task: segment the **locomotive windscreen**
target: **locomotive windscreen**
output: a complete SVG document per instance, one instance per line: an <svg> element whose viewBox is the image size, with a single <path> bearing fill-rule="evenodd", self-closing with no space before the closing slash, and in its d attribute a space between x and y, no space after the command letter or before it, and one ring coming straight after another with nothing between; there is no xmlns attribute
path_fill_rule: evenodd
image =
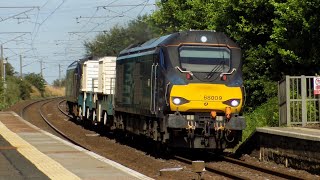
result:
<svg viewBox="0 0 320 180"><path fill-rule="evenodd" d="M181 67L189 71L196 72L228 72L230 69L230 51L228 48L224 47L218 47L198 46L182 46L179 50L180 59Z"/></svg>

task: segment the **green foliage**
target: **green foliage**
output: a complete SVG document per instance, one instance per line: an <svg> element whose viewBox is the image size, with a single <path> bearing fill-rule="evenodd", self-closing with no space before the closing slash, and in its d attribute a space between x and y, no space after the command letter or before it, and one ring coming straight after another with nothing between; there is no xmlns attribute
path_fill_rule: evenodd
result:
<svg viewBox="0 0 320 180"><path fill-rule="evenodd" d="M30 99L30 94L32 91L31 85L27 82L24 80L22 80L18 82L20 91L20 97L23 101L24 100Z"/></svg>
<svg viewBox="0 0 320 180"><path fill-rule="evenodd" d="M14 69L10 63L6 63L5 67L6 69L5 70L6 72L6 76L13 76L15 74ZM3 75L3 73L1 68L0 67L1 78Z"/></svg>
<svg viewBox="0 0 320 180"><path fill-rule="evenodd" d="M2 110L5 108L9 107L9 106L14 104L20 100L23 99L21 100L29 99L30 97L31 89L31 85L27 82L23 80L20 80L20 79L13 76L8 75L6 78L6 88L4 88L3 81L0 81L0 110Z"/></svg>
<svg viewBox="0 0 320 180"><path fill-rule="evenodd" d="M160 34L163 34L175 32L183 30L194 29L208 29L208 19L212 19L211 15L218 11L218 6L212 6L212 4L208 5L209 4L200 0L168 0L164 1L158 3L159 11L154 12L149 20L154 26L161 27Z"/></svg>
<svg viewBox="0 0 320 180"><path fill-rule="evenodd" d="M45 86L45 81L41 75L39 74L32 73L27 75L26 74L25 78L28 82L37 88L40 92L42 97L44 96Z"/></svg>
<svg viewBox="0 0 320 180"><path fill-rule="evenodd" d="M245 115L247 126L245 130L243 132L243 139L246 139L255 131L256 127L272 126L272 127L280 125L278 121L279 117L278 102L278 97L273 97L268 100L268 101L257 108L252 112L250 113L246 113Z"/></svg>
<svg viewBox="0 0 320 180"><path fill-rule="evenodd" d="M87 51L87 55L100 57L105 56L118 56L119 52L127 47L132 44L137 44L142 43L154 37L153 30L146 22L147 16L143 16L135 20L130 21L126 27L115 26L108 32L104 34L100 34L96 36L94 40L90 42L85 42L85 46Z"/></svg>
<svg viewBox="0 0 320 180"><path fill-rule="evenodd" d="M57 79L53 81L53 86L56 87L64 87L65 85L66 79L64 78L62 79Z"/></svg>
<svg viewBox="0 0 320 180"><path fill-rule="evenodd" d="M20 91L18 83L17 84L18 79L12 76L8 76L6 82L7 80L7 89L5 95L6 93L6 100L9 105L13 105L11 104L20 100Z"/></svg>
<svg viewBox="0 0 320 180"><path fill-rule="evenodd" d="M10 63L6 63L6 76L13 76L15 74L14 69Z"/></svg>

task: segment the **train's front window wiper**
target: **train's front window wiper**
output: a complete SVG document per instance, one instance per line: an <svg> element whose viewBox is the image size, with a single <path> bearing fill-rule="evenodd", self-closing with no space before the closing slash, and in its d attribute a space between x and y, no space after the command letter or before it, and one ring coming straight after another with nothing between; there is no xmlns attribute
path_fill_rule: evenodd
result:
<svg viewBox="0 0 320 180"><path fill-rule="evenodd" d="M223 72L225 64L225 61L221 61L219 65L215 65L211 71L209 72L205 78L210 79L213 75L215 72Z"/></svg>

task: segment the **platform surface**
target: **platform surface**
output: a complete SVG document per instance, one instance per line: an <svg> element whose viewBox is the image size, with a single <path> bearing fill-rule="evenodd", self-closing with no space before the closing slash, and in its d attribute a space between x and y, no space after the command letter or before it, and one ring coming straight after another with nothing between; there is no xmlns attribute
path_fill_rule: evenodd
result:
<svg viewBox="0 0 320 180"><path fill-rule="evenodd" d="M318 129L314 129L298 127L264 127L260 128L257 128L256 131L258 132L272 134L276 135L289 137L307 140L316 141L320 141L320 130Z"/></svg>
<svg viewBox="0 0 320 180"><path fill-rule="evenodd" d="M14 112L0 112L0 179L60 179L92 179L96 180L115 179L119 180L126 179L143 179L145 180L152 179L144 175L94 153L74 145L51 134L38 128L24 120Z"/></svg>

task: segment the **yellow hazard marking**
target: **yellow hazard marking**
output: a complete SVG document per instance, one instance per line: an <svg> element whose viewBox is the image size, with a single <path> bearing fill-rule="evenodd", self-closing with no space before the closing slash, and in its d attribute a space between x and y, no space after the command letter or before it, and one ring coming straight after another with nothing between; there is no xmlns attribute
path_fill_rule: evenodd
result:
<svg viewBox="0 0 320 180"><path fill-rule="evenodd" d="M210 111L225 112L225 107L230 107L230 105L225 104L222 102L232 99L240 99L240 104L236 107L231 107L231 113L237 113L241 110L242 104L242 92L240 87L229 87L223 84L209 84L195 83L191 83L187 85L173 85L170 94L170 105L171 111L176 111L177 109L182 112L212 112ZM172 98L175 97L180 97L189 101L184 104L176 105L174 104Z"/></svg>
<svg viewBox="0 0 320 180"><path fill-rule="evenodd" d="M44 154L27 142L19 136L11 131L0 121L0 133L12 146L16 147L18 152L21 154L31 162L41 171L51 179L68 180L73 180L80 179L80 178L71 172L66 169L60 164Z"/></svg>

